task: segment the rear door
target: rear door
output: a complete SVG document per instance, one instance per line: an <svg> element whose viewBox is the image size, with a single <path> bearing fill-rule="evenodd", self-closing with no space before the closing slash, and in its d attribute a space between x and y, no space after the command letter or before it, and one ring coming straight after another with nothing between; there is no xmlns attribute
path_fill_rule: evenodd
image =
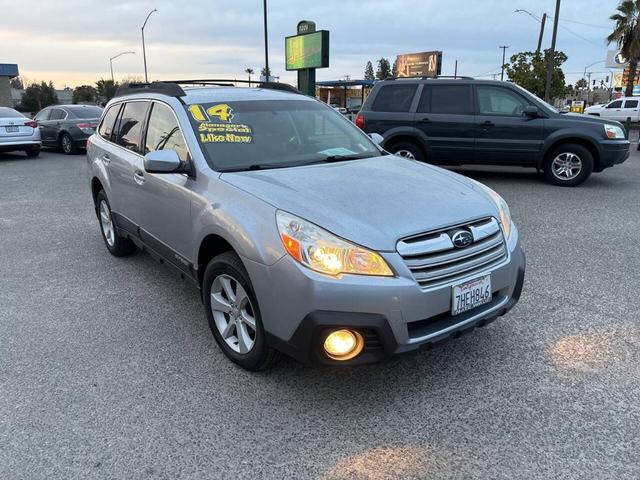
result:
<svg viewBox="0 0 640 480"><path fill-rule="evenodd" d="M523 96L509 88L497 85L483 85L479 84L475 86L476 96L476 163L485 164L530 164L535 163L543 144L544 132L544 118L526 116L523 114L525 107L534 105Z"/></svg>
<svg viewBox="0 0 640 480"><path fill-rule="evenodd" d="M137 217L140 228L140 237L148 246L186 272L191 273L189 268L192 240L192 228L190 211L192 178L185 174L148 174L141 165L134 173L137 179L131 201L138 210ZM170 149L176 151L184 164L192 162L176 116L170 106L162 102L153 101L148 119L146 135L143 141L143 153Z"/></svg>
<svg viewBox="0 0 640 480"><path fill-rule="evenodd" d="M135 173L143 169L143 160L141 146L144 124L149 104L147 100L132 100L125 103L118 118L113 139L114 144L109 155L109 170L111 182L112 194L110 201L112 210L116 215L119 226L137 235L137 228L140 224L139 210L136 206L135 200L140 179Z"/></svg>
<svg viewBox="0 0 640 480"><path fill-rule="evenodd" d="M427 81L424 85L415 117L416 127L425 133L428 138L428 161L434 163L457 164L472 163L474 159L474 124L475 118L473 113L472 90L469 84L429 84Z"/></svg>
<svg viewBox="0 0 640 480"><path fill-rule="evenodd" d="M416 92L418 88L418 83L398 80L393 82L389 82L383 85L378 91L372 103L370 110L365 112L365 131L368 133L378 133L384 136L386 132L398 127L412 127L414 119L413 107Z"/></svg>
<svg viewBox="0 0 640 480"><path fill-rule="evenodd" d="M636 99L626 99L624 102L623 107L621 112L621 116L620 121L625 121L629 118L632 122L638 121L639 117L639 101Z"/></svg>

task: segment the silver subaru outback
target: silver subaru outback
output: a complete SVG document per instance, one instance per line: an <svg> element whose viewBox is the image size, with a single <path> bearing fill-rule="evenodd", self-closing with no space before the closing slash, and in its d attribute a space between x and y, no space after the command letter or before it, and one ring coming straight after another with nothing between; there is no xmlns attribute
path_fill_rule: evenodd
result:
<svg viewBox="0 0 640 480"><path fill-rule="evenodd" d="M306 363L355 365L374 362L444 340L490 322L505 314L518 301L523 285L525 260L507 204L497 193L479 183L443 169L386 153L376 142L328 106L282 84L261 84L257 89L222 86L189 87L169 82L134 85L122 90L106 107L98 129L88 142L90 185L104 242L111 255L126 256L141 248L200 288L208 322L219 347L233 361L250 370L266 369L281 352Z"/></svg>

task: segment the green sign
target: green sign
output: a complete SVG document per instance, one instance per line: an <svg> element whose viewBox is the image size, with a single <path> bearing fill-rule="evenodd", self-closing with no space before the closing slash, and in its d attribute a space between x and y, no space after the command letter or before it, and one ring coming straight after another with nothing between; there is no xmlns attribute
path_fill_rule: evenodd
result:
<svg viewBox="0 0 640 480"><path fill-rule="evenodd" d="M329 31L322 30L316 32L288 37L285 40L286 70L297 70L313 68L324 68L329 66Z"/></svg>

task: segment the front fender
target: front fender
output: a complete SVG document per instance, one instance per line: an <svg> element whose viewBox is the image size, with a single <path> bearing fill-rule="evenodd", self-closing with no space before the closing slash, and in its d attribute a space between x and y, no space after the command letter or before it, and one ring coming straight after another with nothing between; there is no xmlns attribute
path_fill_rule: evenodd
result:
<svg viewBox="0 0 640 480"><path fill-rule="evenodd" d="M429 150L429 138L423 131L417 128L409 126L400 126L402 127L397 127L387 130L383 135L384 141L383 146L390 144L395 139L402 137L411 137L419 142L424 149L428 152Z"/></svg>
<svg viewBox="0 0 640 480"><path fill-rule="evenodd" d="M598 141L593 138L592 136L585 134L584 130L576 129L564 129L551 133L544 141L541 156L538 161L539 168L542 168L544 161L549 150L555 145L565 140L569 142L577 140L590 144L598 153L600 156L601 149Z"/></svg>

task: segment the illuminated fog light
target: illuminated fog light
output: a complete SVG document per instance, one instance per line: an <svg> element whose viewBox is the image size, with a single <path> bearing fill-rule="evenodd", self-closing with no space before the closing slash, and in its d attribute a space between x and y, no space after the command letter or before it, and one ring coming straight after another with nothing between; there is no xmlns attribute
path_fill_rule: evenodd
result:
<svg viewBox="0 0 640 480"><path fill-rule="evenodd" d="M364 341L360 333L350 330L342 329L332 331L325 339L324 344L324 349L328 357L335 360L343 361L351 359L357 356L362 350L364 345Z"/></svg>

